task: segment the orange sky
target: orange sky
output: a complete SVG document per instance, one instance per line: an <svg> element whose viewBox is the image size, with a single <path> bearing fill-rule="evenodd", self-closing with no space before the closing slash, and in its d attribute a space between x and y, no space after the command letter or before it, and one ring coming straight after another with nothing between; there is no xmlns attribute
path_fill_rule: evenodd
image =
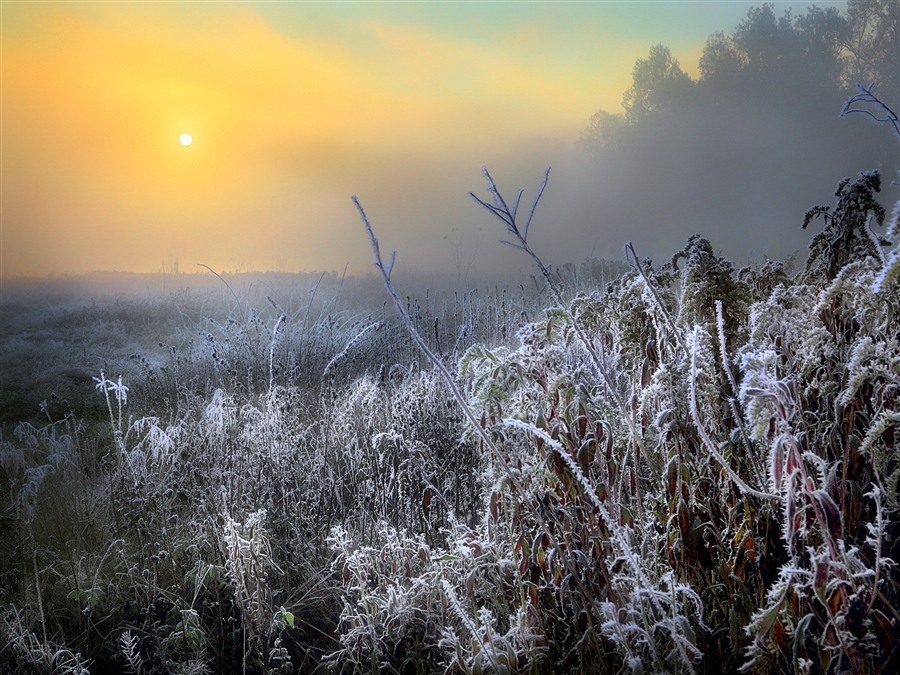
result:
<svg viewBox="0 0 900 675"><path fill-rule="evenodd" d="M571 160L573 144L596 108L617 109L634 61L658 41L668 45L693 75L705 37L715 29L732 29L750 3L568 3L344 4L31 3L2 1L2 206L1 274L8 276L107 270L156 271L179 265L182 271L197 271L196 262L224 270L273 269L293 270L367 268L369 251L349 196L358 193L385 242L420 268L441 257L445 234L453 227L466 234L486 223L464 194L483 187L479 169L486 163L510 187L535 187L545 165ZM177 141L184 131L195 139L188 148Z"/></svg>

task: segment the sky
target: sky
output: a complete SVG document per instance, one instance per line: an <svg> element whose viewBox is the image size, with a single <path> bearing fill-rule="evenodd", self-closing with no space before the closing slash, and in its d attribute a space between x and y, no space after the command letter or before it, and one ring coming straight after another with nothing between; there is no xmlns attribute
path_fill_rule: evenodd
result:
<svg viewBox="0 0 900 675"><path fill-rule="evenodd" d="M623 225L592 220L591 185L580 170L574 144L597 108L617 112L635 60L657 43L665 43L692 77L707 36L718 30L731 32L754 2L21 2L2 0L0 71L0 275L59 275L99 270L196 272L200 263L222 271L370 270L371 253L350 195L358 195L385 249L398 249L398 266L451 271L473 256L480 270L525 263L497 244L502 232L467 196L468 190L485 193L481 167L487 165L502 190L534 192L546 166L554 166L546 199L535 221L538 240L558 262L579 261L590 254L618 259L631 234ZM635 241L654 254L654 229L648 225ZM800 13L811 3L773 3ZM188 147L178 141L184 132L194 139Z"/></svg>

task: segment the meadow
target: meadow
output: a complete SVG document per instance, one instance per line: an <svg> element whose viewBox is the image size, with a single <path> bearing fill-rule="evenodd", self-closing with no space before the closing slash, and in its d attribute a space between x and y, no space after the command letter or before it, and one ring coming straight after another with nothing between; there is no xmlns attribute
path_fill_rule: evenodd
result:
<svg viewBox="0 0 900 675"><path fill-rule="evenodd" d="M891 673L899 669L900 570L898 429L900 425L900 209L888 214L876 199L882 177L871 171L840 183L832 205L810 210L804 223L814 233L805 259L738 268L698 234L666 261L643 260L628 246L625 264L591 260L559 270L548 268L527 242L528 228L490 182L483 202L535 272L520 283L496 282L465 290L411 277L392 300L393 278L361 206L382 277L288 274L119 276L113 293L99 276L5 284L3 293L0 549L0 670L13 673L561 673Z"/></svg>

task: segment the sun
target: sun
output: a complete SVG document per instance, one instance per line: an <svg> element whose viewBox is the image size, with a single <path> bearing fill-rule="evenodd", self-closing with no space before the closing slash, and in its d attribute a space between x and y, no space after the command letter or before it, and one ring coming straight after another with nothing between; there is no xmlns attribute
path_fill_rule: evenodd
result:
<svg viewBox="0 0 900 675"><path fill-rule="evenodd" d="M183 146L187 146L191 145L193 139L190 134L185 133L180 136L179 141Z"/></svg>

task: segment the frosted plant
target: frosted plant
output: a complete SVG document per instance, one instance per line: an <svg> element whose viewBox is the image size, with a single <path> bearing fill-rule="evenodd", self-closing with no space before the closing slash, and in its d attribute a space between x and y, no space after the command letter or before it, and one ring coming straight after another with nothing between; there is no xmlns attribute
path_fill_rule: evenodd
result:
<svg viewBox="0 0 900 675"><path fill-rule="evenodd" d="M890 217L884 239L888 245L894 244L893 248L884 258L882 269L876 277L872 289L874 293L885 293L888 289L896 287L898 278L900 278L900 199L894 206Z"/></svg>
<svg viewBox="0 0 900 675"><path fill-rule="evenodd" d="M376 322L371 324L370 324L364 328L346 344L342 351L335 355L332 359L326 366L323 371L323 380L327 376L332 367L342 359L346 357L347 353L370 331L377 330L382 326L382 322Z"/></svg>
<svg viewBox="0 0 900 675"><path fill-rule="evenodd" d="M216 389L210 402L206 407L204 417L199 426L200 430L204 437L214 444L224 444L229 427L233 423L234 415L234 404L230 397L221 389Z"/></svg>
<svg viewBox="0 0 900 675"><path fill-rule="evenodd" d="M635 454L635 468L639 463L636 456L643 453L643 440L632 411L628 407L616 381L615 372L610 365L603 342L594 340L585 331L583 326L569 314L565 307L560 291L552 278L550 265L545 265L527 242L528 232L536 208L546 187L550 168L545 171L543 182L536 195L529 214L523 226L517 221L518 208L523 191L519 191L511 209L508 205L485 167L482 171L487 181L493 204L489 204L469 192L475 202L483 207L504 224L511 241L503 240L500 242L522 251L528 255L546 280L557 306L556 310L570 320L571 330L581 344L587 351L594 365L606 385L610 396L631 431ZM638 510L642 501L638 498Z"/></svg>
<svg viewBox="0 0 900 675"><path fill-rule="evenodd" d="M355 196L353 199L362 219L374 253L376 266L380 271L387 290L404 320L410 333L419 346L441 374L478 436L480 441L489 451L490 456L506 475L512 485L522 496L526 507L531 514L540 524L547 537L557 549L556 538L548 524L546 519L537 506L519 484L519 480L510 465L507 457L486 431L484 425L480 425L475 415L452 375L443 363L429 348L415 328L391 282L391 275L396 257L394 252L389 263L385 264L382 259L378 240L375 236L368 219ZM566 554L562 553L563 560L570 566L573 564ZM511 223L511 231L517 233L513 216ZM588 601L588 596L584 587L579 585L582 593ZM525 239L521 237L521 243L525 246ZM550 270L545 270L548 276ZM527 236L527 222L525 231Z"/></svg>
<svg viewBox="0 0 900 675"><path fill-rule="evenodd" d="M268 578L271 573L280 571L272 559L272 550L264 528L266 510L260 510L250 514L243 523L232 519L226 503L223 511L224 527L222 542L226 568L233 586L236 600L242 616L247 648L262 654L264 658L268 655L269 631L272 625L275 612ZM244 657L248 658L246 651Z"/></svg>
<svg viewBox="0 0 900 675"><path fill-rule="evenodd" d="M895 368L898 334L891 317L896 311L896 299L872 294L873 279L881 261L875 256L850 261L835 272L822 287L804 283L788 291L780 288L751 311L751 341L741 349L741 400L753 438L768 450L769 489L782 495L782 535L788 559L747 629L753 637L744 669L761 671L778 667L784 647L793 641L796 662L803 658L803 668L848 668L862 673L879 661L876 634L882 635L891 619L891 602L877 589L883 548L879 477L886 469L884 444L891 445L897 386ZM876 503L874 523L861 516L864 498L861 487L870 484L873 488L866 497Z"/></svg>
<svg viewBox="0 0 900 675"><path fill-rule="evenodd" d="M832 279L850 262L870 256L878 257L883 254L881 247L890 243L885 239L871 232L870 226L873 221L881 226L885 219L885 209L874 196L881 188L881 177L877 170L861 172L855 182L845 177L839 184L835 192L836 202L835 207L815 206L805 213L802 224L803 230L815 219L821 217L825 223L825 229L813 237L809 244L810 252L806 267L806 275L824 275L826 279Z"/></svg>
<svg viewBox="0 0 900 675"><path fill-rule="evenodd" d="M122 415L123 407L127 402L127 397L128 387L122 384L122 379L120 375L115 382L106 378L101 369L100 378L92 378L97 383L96 388L104 394L110 417L111 426L117 435L123 433L123 424ZM113 410L109 395L112 391L117 403L117 421L113 414Z"/></svg>
<svg viewBox="0 0 900 675"><path fill-rule="evenodd" d="M0 630L7 648L14 652L20 665L29 666L43 672L64 675L90 675L90 662L77 653L67 648L48 641L45 634L43 640L34 634L23 622L22 612L10 606L0 617Z"/></svg>
<svg viewBox="0 0 900 675"><path fill-rule="evenodd" d="M144 663L140 651L140 641L138 637L129 631L123 631L120 636L119 642L119 646L121 653L133 675L141 675L144 671Z"/></svg>
<svg viewBox="0 0 900 675"><path fill-rule="evenodd" d="M539 438L558 455L581 488L584 496L594 507L611 533L609 557L623 563L623 572L612 576L611 583L616 592L615 601L601 602L599 606L603 620L600 630L621 649L624 660L633 668L644 663L651 663L654 670L665 669L664 663L674 661L694 673L692 663L702 657L702 652L696 647L696 637L691 623L704 629L701 598L688 586L674 583L674 578L669 572L657 578L654 568L638 555L632 544L632 531L613 518L576 462L562 446L544 431L521 421L508 419L503 422L509 426L526 430ZM687 616L681 613L682 608L687 610ZM667 653L661 646L669 645Z"/></svg>
<svg viewBox="0 0 900 675"><path fill-rule="evenodd" d="M339 570L345 592L344 608L341 614L342 631L341 636L342 649L327 656L325 660L339 670L349 663L360 669L382 669L391 662L394 652L402 646L407 658L422 665L427 670L433 670L444 661L444 649L439 646L438 627L441 623L442 599L439 580L446 563L439 563L441 552L432 550L421 537L410 537L382 523L374 546L357 546L342 528L334 528L329 540L337 556L334 566Z"/></svg>

